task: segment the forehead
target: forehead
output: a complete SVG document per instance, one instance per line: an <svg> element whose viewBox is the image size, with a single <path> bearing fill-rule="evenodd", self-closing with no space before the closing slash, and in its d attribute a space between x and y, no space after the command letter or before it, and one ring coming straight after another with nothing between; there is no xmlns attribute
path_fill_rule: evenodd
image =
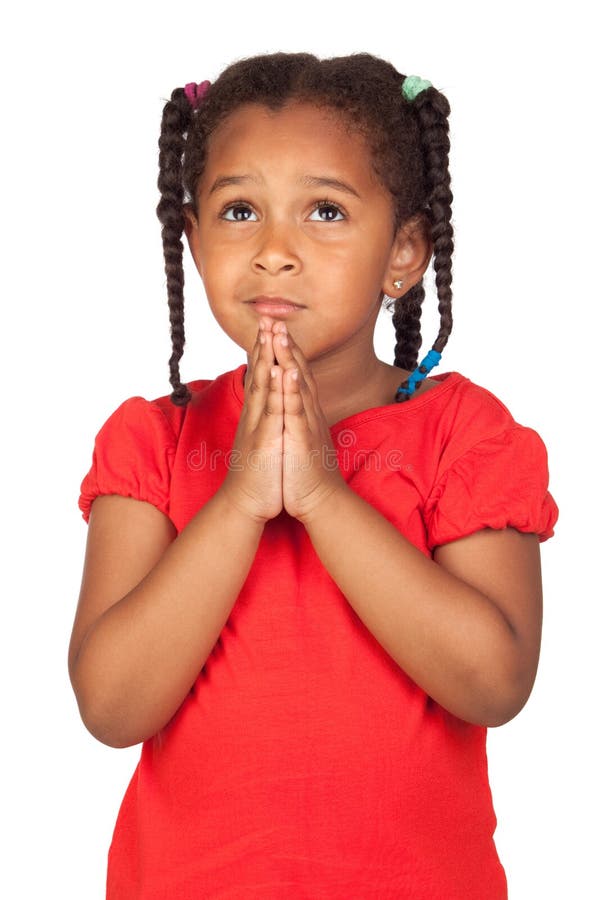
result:
<svg viewBox="0 0 600 900"><path fill-rule="evenodd" d="M378 187L378 182L372 167L371 151L366 140L346 117L332 109L299 102L292 102L276 112L261 104L246 104L233 111L216 129L209 138L205 173L219 172L243 166L245 170L251 165L309 169L325 166L344 174L365 186Z"/></svg>

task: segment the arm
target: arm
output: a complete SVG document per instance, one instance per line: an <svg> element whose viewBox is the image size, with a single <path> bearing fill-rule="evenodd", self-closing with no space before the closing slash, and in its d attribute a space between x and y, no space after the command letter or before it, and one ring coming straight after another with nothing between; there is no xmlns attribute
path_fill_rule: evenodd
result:
<svg viewBox="0 0 600 900"><path fill-rule="evenodd" d="M155 734L171 719L188 693L217 640L244 583L258 547L264 524L238 511L221 489L206 503L177 537L172 522L151 504L118 496L100 496L94 501L90 518L82 588L69 651L69 673L85 726L100 741L115 748L136 744Z"/></svg>
<svg viewBox="0 0 600 900"><path fill-rule="evenodd" d="M486 529L436 549L433 560L428 558L399 532L384 516L346 485L326 497L304 523L319 558L363 622L394 660L427 694L456 716L474 724L496 726L512 719L526 702L533 685L538 662L541 633L541 575L537 534L523 534L510 528L500 531Z"/></svg>

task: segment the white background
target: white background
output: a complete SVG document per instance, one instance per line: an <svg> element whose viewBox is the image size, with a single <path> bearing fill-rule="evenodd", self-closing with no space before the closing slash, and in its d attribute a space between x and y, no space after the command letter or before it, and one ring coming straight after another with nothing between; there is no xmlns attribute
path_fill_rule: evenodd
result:
<svg viewBox="0 0 600 900"><path fill-rule="evenodd" d="M366 51L390 60L401 72L429 78L450 99L455 230L454 329L437 372L457 370L502 398L518 421L539 431L549 451L551 490L561 509L555 537L542 545L545 610L542 654L533 695L515 720L488 733L490 777L498 821L495 842L508 875L510 900L598 897L597 667L598 586L595 532L597 446L592 434L598 407L594 355L597 345L598 71L588 3L367 3L353 13L346 3L68 3L14 3L2 26L2 328L4 466L2 682L4 859L0 891L5 898L103 899L106 858L116 814L141 748L111 749L97 742L82 725L67 675L67 649L80 583L87 528L77 507L80 482L90 466L94 435L111 412L127 397L169 394L167 361L171 351L159 227L155 216L158 130L163 103L173 89L190 81L214 80L225 65L243 56L285 49L327 56ZM187 260L186 348L181 379L210 378L246 360L211 318L199 278ZM423 349L430 347L439 329L435 297L430 293L423 321ZM393 363L394 328L387 318L376 329L378 355Z"/></svg>

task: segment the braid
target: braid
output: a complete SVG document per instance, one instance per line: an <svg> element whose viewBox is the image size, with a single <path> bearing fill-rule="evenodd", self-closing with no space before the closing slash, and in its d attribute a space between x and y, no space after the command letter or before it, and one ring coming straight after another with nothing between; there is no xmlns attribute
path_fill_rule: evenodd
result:
<svg viewBox="0 0 600 900"><path fill-rule="evenodd" d="M423 151L429 215L433 245L433 261L441 325L432 349L442 353L452 329L452 275L453 229L451 223L451 207L453 196L450 189L448 119L450 109L447 99L434 88L429 88L417 95L412 102L417 113L421 131L421 143ZM419 327L420 307L424 294L421 282L407 293L405 299L400 298L396 301L393 322L396 329L396 357L394 365L415 369L417 361L416 354L421 344L420 329L415 340L414 329ZM401 392L395 396L398 403L411 398L409 394ZM404 389L410 386L407 378L399 387ZM405 337L399 333L400 326L408 331ZM427 373L427 368L419 365L418 372ZM420 299L410 296L418 289ZM423 382L419 381L415 386L416 391ZM408 306L406 311L401 311L404 303Z"/></svg>
<svg viewBox="0 0 600 900"><path fill-rule="evenodd" d="M432 241L440 327L433 349L439 354L445 346L452 329L451 259L454 245L451 218L452 197L448 167L450 106L440 91L409 76L411 83L390 63L364 52L321 60L311 54L278 52L237 60L220 74L207 92L208 82L174 90L164 109L159 147L159 188L162 196L157 211L162 230L173 352L169 362L172 403L184 407L192 397L187 386L180 382L179 363L184 349L183 242L185 200L189 200L196 211L200 181L205 170L210 137L232 112L247 104L259 104L276 113L292 101L305 102L340 114L349 128L364 137L371 152L372 171L392 197L394 230L415 217L421 217ZM417 366L421 343L421 316L425 293L422 279L399 300L389 300L395 334L394 365L424 376L414 386L410 377L399 386L395 400L400 403L410 399L432 364Z"/></svg>
<svg viewBox="0 0 600 900"><path fill-rule="evenodd" d="M395 300L393 305L394 313L392 317L392 323L395 329L396 339L394 366L411 370L417 366L418 359L417 355L422 343L420 324L423 303L425 296L422 279L402 297Z"/></svg>
<svg viewBox="0 0 600 900"><path fill-rule="evenodd" d="M185 384L180 382L179 361L182 357L185 342L184 319L184 303L183 244L181 239L184 229L182 169L182 158L184 147L184 136L191 122L192 110L182 88L178 88L171 94L171 100L164 106L159 143L159 169L158 186L161 193L161 199L157 207L157 215L161 224L171 330L172 352L169 362L170 380L173 390L170 399L175 405L185 406L191 398L191 394Z"/></svg>

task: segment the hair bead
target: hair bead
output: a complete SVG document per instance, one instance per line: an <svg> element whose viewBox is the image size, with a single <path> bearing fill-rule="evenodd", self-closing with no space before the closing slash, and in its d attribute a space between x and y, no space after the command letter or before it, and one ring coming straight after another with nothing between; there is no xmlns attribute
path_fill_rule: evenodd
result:
<svg viewBox="0 0 600 900"><path fill-rule="evenodd" d="M364 53L321 59L309 53L270 53L236 61L223 71L214 82L190 83L175 90L164 109L159 146L159 188L162 196L157 211L162 230L173 353L169 361L172 403L184 406L191 399L188 389L180 382L179 365L185 342L183 288L184 284L183 259L184 204L189 197L195 203L198 183L205 165L207 140L224 117L245 103L265 104L276 109L290 97L330 107L362 124L373 138L370 148L380 166L383 180L393 199L393 224L396 229L413 216L422 216L424 228L431 233L440 325L434 346L442 352L452 328L451 301L453 234L451 223L452 198L448 165L448 101L427 81L417 76L405 76L386 60ZM420 317L425 294L422 278L395 301L392 323L395 330L394 365L410 372L417 366L421 338ZM397 403L411 399L406 380L395 398ZM201 115L196 114L209 89L211 101ZM414 378L411 387L418 385L421 379Z"/></svg>

